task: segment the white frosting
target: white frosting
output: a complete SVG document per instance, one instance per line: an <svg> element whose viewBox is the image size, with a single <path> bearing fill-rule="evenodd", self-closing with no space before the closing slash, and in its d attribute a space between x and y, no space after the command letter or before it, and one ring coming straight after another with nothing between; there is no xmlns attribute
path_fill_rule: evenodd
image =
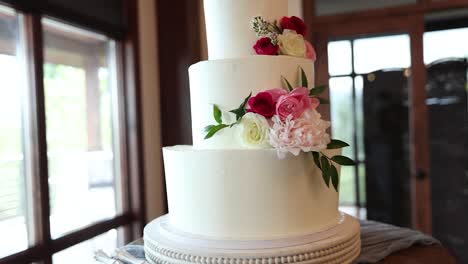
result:
<svg viewBox="0 0 468 264"><path fill-rule="evenodd" d="M190 80L192 127L193 143L196 148L243 148L236 134L236 127L223 129L210 139L205 140L204 127L215 123L212 112L214 104L218 105L223 112L226 123L235 122L235 117L227 111L237 108L252 91L253 96L259 92L269 89L282 87L281 76L287 78L293 85L298 84L299 74L299 66L303 68L309 80L309 85L314 85L314 66L311 60L286 56L253 56L242 58L199 62L191 66L189 70Z"/></svg>
<svg viewBox="0 0 468 264"><path fill-rule="evenodd" d="M320 170L316 167L310 154L302 154L297 157L290 155L285 160L279 160L274 149L262 150L197 150L190 146L178 146L163 148L168 199L170 223L175 228L184 232L222 239L269 239L309 234L327 229L337 224L340 218L338 211L338 194L331 185L329 189L323 181Z"/></svg>
<svg viewBox="0 0 468 264"><path fill-rule="evenodd" d="M256 16L261 16L270 21L278 20L284 16L288 15L288 0L204 0L204 4L208 45L209 60L241 57L254 54L253 46L256 42L258 38L255 33L250 27L250 21Z"/></svg>

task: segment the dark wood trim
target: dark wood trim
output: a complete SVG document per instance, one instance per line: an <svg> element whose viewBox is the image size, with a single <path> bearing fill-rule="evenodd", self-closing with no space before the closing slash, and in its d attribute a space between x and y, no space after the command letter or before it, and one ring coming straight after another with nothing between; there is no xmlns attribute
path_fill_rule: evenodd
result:
<svg viewBox="0 0 468 264"><path fill-rule="evenodd" d="M47 146L46 131L45 97L43 79L43 64L44 60L43 49L43 32L42 27L41 18L38 14L34 14L25 17L27 58L28 73L30 78L31 107L30 111L31 133L31 138L34 148L32 150L34 171L33 180L34 214L35 236L37 245L45 245L49 244L51 240L50 229L50 224L49 183ZM44 263L48 264L52 261L50 256L45 258Z"/></svg>
<svg viewBox="0 0 468 264"><path fill-rule="evenodd" d="M201 58L200 23L200 1L188 0L181 0L179 1L158 1L157 12L159 55L160 75L160 80L161 108L161 114L162 140L163 146L168 146L185 144L192 145L190 97L188 69L190 65L199 62ZM178 30L166 30L169 28L174 28Z"/></svg>
<svg viewBox="0 0 468 264"><path fill-rule="evenodd" d="M409 117L410 123L410 148L411 170L412 219L413 227L429 234L432 233L431 186L429 174L430 174L430 167L429 162L430 158L428 133L428 117L426 101L427 96L426 91L426 68L424 64L423 51L424 17L421 15L414 17L413 27L410 32L411 44L411 67L412 71L411 82L409 93L410 109Z"/></svg>
<svg viewBox="0 0 468 264"><path fill-rule="evenodd" d="M53 18L61 22L85 29L86 29L103 34L112 38L120 40L124 38L126 30L123 26L118 26L103 22L93 17L75 13L70 11L65 8L61 8L50 4L46 4L42 1L32 0L25 3L27 1L9 0L0 0L0 3L26 13L34 13L39 14Z"/></svg>
<svg viewBox="0 0 468 264"><path fill-rule="evenodd" d="M0 260L0 264L9 264L28 263L40 261L51 257L53 254L75 245L93 238L106 232L129 224L134 220L131 214L125 214L114 218L96 223L84 228L65 235L55 240L51 240L48 244L40 244L32 247L26 250L7 257Z"/></svg>
<svg viewBox="0 0 468 264"><path fill-rule="evenodd" d="M328 41L329 39L327 35L322 33L314 33L313 35L312 42L316 50L317 55L317 59L314 66L315 68L315 85L329 85L329 77L330 79L328 68ZM331 110L329 105L321 105L318 110L322 115L325 120L331 120ZM328 88L323 94L323 98L330 99L330 92Z"/></svg>
<svg viewBox="0 0 468 264"><path fill-rule="evenodd" d="M54 19L63 23L68 24L88 30L103 34L111 38L119 40L123 39L125 35L125 29L121 27L101 22L94 18L89 16L76 14L75 12L71 12L64 8L59 8L49 5L43 10L41 10L45 16L50 17Z"/></svg>
<svg viewBox="0 0 468 264"><path fill-rule="evenodd" d="M407 33L412 21L412 16L408 14L401 16L393 16L381 17L376 20L372 20L368 21L364 20L359 20L328 24L319 26L313 25L310 26L314 32L319 32L328 35L329 39L337 39L350 37L355 38L362 36L366 36L382 34L392 34Z"/></svg>
<svg viewBox="0 0 468 264"><path fill-rule="evenodd" d="M126 124L128 164L129 185L127 191L132 194L130 197L129 205L135 220L131 228L131 237L127 239L133 240L142 236L146 218L146 209L144 181L143 137L142 131L142 119L141 89L139 52L138 1L126 0L124 9L128 18L128 31L123 43L123 70L125 81L125 102Z"/></svg>
<svg viewBox="0 0 468 264"><path fill-rule="evenodd" d="M305 19L309 20L305 22L310 25L315 18L316 16L316 5L315 0L302 0L303 14L304 19Z"/></svg>
<svg viewBox="0 0 468 264"><path fill-rule="evenodd" d="M468 7L468 0L451 0L449 1L433 1L400 6L375 9L337 14L332 15L316 16L312 23L316 28L323 24L336 23L345 23L355 21L367 21L371 19L378 19L383 17L412 15L429 13L436 11L441 11L459 8L464 8Z"/></svg>

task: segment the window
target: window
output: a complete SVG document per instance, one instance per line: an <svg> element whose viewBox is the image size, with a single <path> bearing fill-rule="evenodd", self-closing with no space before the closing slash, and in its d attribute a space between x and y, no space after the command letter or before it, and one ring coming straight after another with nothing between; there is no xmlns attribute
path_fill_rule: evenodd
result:
<svg viewBox="0 0 468 264"><path fill-rule="evenodd" d="M139 131L138 124L134 123L137 116L135 84L133 67L123 62L136 60L130 49L135 47L134 40L126 37L119 38L119 33L102 30L106 24L82 21L83 17L73 16L73 21L58 20L52 16L47 16L22 6L4 6L0 1L0 117L0 263L91 263L94 251L98 249L112 249L141 236L145 213L139 204L141 197L141 171L129 160L139 160L137 156L140 148L137 141L129 139L128 134L138 138ZM127 122L128 118L133 120L131 126ZM130 196L129 189L137 194Z"/></svg>
<svg viewBox="0 0 468 264"><path fill-rule="evenodd" d="M97 221L114 217L122 210L116 207L120 204L117 193L121 193L120 178L118 174L119 162L117 153L119 146L114 144L118 119L114 117L113 105L117 103L115 99L115 69L115 43L105 37L45 19L43 23L44 33L44 80L49 176L49 193L51 204L50 220L52 237L56 238L62 235Z"/></svg>
<svg viewBox="0 0 468 264"><path fill-rule="evenodd" d="M364 121L363 98L364 78L371 78L368 73L379 70L394 68L409 68L411 63L409 35L404 35L388 36L331 41L328 45L329 84L330 88L332 132L333 137L351 143L349 147L343 150L344 154L356 160L358 164L356 167L341 167L340 209L362 218L366 218L366 161L364 141Z"/></svg>
<svg viewBox="0 0 468 264"><path fill-rule="evenodd" d="M1 236L0 243L0 258L26 249L31 241L29 240L28 219L30 219L29 200L27 196L28 181L26 171L24 136L25 129L24 124L24 86L21 78L23 74L22 69L21 49L19 41L22 16L17 14L13 9L1 7L0 12L0 78L3 82L0 86L0 198L0 232ZM14 237L13 241L8 241L5 237Z"/></svg>

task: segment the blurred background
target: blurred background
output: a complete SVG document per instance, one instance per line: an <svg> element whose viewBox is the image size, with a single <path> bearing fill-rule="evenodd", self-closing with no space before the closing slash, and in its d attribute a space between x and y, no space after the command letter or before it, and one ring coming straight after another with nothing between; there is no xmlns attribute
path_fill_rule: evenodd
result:
<svg viewBox="0 0 468 264"><path fill-rule="evenodd" d="M207 58L202 1L186 0L167 1L137 0L73 1L69 0L37 1L0 0L0 263L90 263L95 249L110 250L140 237L144 224L167 211L160 148L166 145L191 144L190 106L187 68L192 64ZM462 263L468 263L468 109L468 2L457 0L354 0L289 0L290 14L302 17L308 25L308 37L319 55L315 65L316 85L328 83L331 105L320 110L331 120L333 137L352 143L344 154L358 161L359 166L342 168L340 191L340 209L357 217L417 229L435 236Z"/></svg>

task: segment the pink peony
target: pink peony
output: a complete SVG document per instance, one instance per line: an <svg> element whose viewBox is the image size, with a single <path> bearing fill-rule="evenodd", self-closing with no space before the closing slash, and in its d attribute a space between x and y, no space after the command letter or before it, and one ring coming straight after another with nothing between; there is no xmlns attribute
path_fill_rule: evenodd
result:
<svg viewBox="0 0 468 264"><path fill-rule="evenodd" d="M309 41L305 40L306 50L306 58L311 59L314 63L316 60L316 52L313 46Z"/></svg>
<svg viewBox="0 0 468 264"><path fill-rule="evenodd" d="M326 131L330 126L330 122L322 120L320 115L316 110L310 109L302 114L299 118L293 119L292 115L288 116L284 121L277 115L272 117L273 124L270 130L270 144L277 150L277 154L280 159L285 158L286 153L290 152L297 157L301 152L320 151L326 148L330 141L330 136Z"/></svg>
<svg viewBox="0 0 468 264"><path fill-rule="evenodd" d="M284 120L290 115L292 116L292 119L295 119L302 115L302 114L306 109L311 108L311 101L309 97L309 90L303 86L296 88L288 94L283 95L279 97L276 107L276 114L281 118L279 119Z"/></svg>

